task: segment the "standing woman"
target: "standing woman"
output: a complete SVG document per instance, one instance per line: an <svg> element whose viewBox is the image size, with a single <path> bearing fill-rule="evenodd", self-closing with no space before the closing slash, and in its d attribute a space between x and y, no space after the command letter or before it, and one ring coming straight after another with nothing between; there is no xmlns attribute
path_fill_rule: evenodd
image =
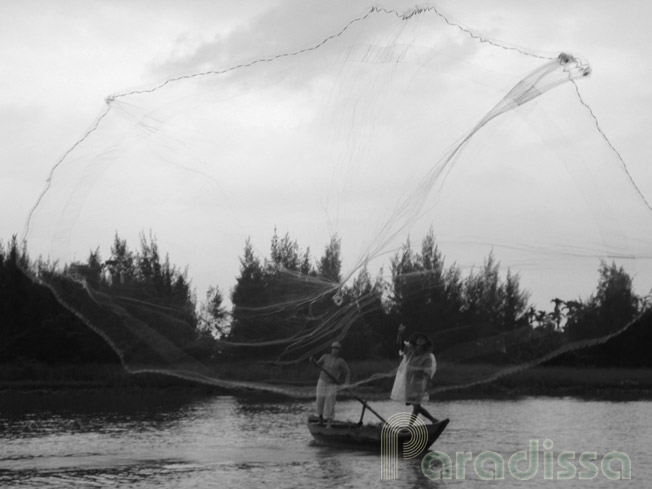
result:
<svg viewBox="0 0 652 489"><path fill-rule="evenodd" d="M406 342L402 341L405 327L402 323L398 329L397 341L399 352L403 357L397 372L391 395L391 399L404 402L413 406L412 415L416 418L420 413L434 424L438 422L421 404L429 398L427 391L428 382L434 375L436 368L436 360L432 350L431 340L424 333L416 333Z"/></svg>
<svg viewBox="0 0 652 489"><path fill-rule="evenodd" d="M331 423L334 418L335 407L338 385L342 384L347 385L350 380L350 372L347 363L340 356L341 346L337 341L332 343L329 353L324 354L319 360L312 361L322 369L318 382L316 390L316 402L317 414L319 418L319 424L322 425L325 417L327 421L327 427L331 428Z"/></svg>

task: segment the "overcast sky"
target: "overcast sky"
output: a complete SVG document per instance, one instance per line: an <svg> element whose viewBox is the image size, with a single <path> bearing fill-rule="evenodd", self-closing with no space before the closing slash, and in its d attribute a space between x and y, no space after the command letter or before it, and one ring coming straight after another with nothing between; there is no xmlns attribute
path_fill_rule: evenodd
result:
<svg viewBox="0 0 652 489"><path fill-rule="evenodd" d="M22 234L28 214L42 191L52 166L84 134L106 107L104 100L109 95L153 85L175 76L224 67L313 45L369 11L370 5L387 6L404 12L414 5L408 1L383 1L372 4L355 0L330 1L284 0L188 0L74 1L19 0L0 2L0 60L5 74L0 81L0 239L6 242L14 234ZM564 51L577 55L588 61L594 73L580 87L583 99L590 105L604 133L618 151L643 195L652 202L652 114L652 62L648 52L652 46L652 33L648 26L652 13L652 3L642 0L557 0L542 2L525 2L517 0L445 0L418 4L434 5L455 22L495 42L548 56ZM587 290L578 290L577 294L586 296Z"/></svg>

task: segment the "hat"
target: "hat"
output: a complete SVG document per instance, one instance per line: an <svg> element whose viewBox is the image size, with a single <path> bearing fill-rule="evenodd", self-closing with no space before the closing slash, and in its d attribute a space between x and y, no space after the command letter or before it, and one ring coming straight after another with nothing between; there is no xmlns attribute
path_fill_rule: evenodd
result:
<svg viewBox="0 0 652 489"><path fill-rule="evenodd" d="M429 348L433 345L430 339L426 334L419 332L417 332L412 335L408 341L412 344L414 345L418 344L419 340L423 340L420 342L424 347Z"/></svg>
<svg viewBox="0 0 652 489"><path fill-rule="evenodd" d="M341 351L341 344L338 342L336 341L332 343L330 347L331 349L336 348L340 349Z"/></svg>

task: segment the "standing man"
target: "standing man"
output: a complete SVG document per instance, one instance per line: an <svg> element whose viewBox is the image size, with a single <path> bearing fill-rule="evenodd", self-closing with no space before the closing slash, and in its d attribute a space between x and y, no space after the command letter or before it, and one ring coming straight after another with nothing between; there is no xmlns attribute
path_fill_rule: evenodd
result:
<svg viewBox="0 0 652 489"><path fill-rule="evenodd" d="M392 400L401 401L413 408L412 416L414 420L420 413L434 424L438 422L421 404L429 398L427 390L428 383L436 371L436 360L432 350L432 344L428 336L422 333L414 333L408 342L403 342L403 335L406 327L402 324L398 328L397 343L402 360L398 368L391 395Z"/></svg>
<svg viewBox="0 0 652 489"><path fill-rule="evenodd" d="M326 353L319 359L315 361L311 358L314 363L322 369L317 385L316 392L316 407L320 425L324 425L324 418L326 418L326 426L330 428L334 416L338 385L342 384L347 385L350 380L350 372L347 363L340 357L341 347L340 343L336 341L331 344L330 353Z"/></svg>

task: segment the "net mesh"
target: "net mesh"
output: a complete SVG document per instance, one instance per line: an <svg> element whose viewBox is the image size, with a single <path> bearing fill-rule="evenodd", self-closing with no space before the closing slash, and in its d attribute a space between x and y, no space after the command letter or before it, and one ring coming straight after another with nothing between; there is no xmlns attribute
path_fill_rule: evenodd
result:
<svg viewBox="0 0 652 489"><path fill-rule="evenodd" d="M652 210L579 91L591 71L587 63L567 53L546 56L494 43L450 21L432 7L399 12L374 7L322 39L304 42L295 50L168 79L155 85L111 94L101 115L55 164L27 220L24 237L30 248L50 258L37 277L68 307L112 346L129 372L154 371L224 387L242 386L304 396L307 390L232 378L226 368L240 360L295 366L324 350L333 340L348 341L344 354L381 358L390 354L398 321L432 336L441 370L451 373L447 389L476 385L578 349L604 343L628 329L644 308L634 303L629 319L570 335L577 317L572 300L591 294L602 262L615 260L640 280L649 279L652 237ZM535 314L560 296L556 309L543 320ZM393 375L391 369L359 381L366 382ZM490 365L484 369L468 368L474 362Z"/></svg>

